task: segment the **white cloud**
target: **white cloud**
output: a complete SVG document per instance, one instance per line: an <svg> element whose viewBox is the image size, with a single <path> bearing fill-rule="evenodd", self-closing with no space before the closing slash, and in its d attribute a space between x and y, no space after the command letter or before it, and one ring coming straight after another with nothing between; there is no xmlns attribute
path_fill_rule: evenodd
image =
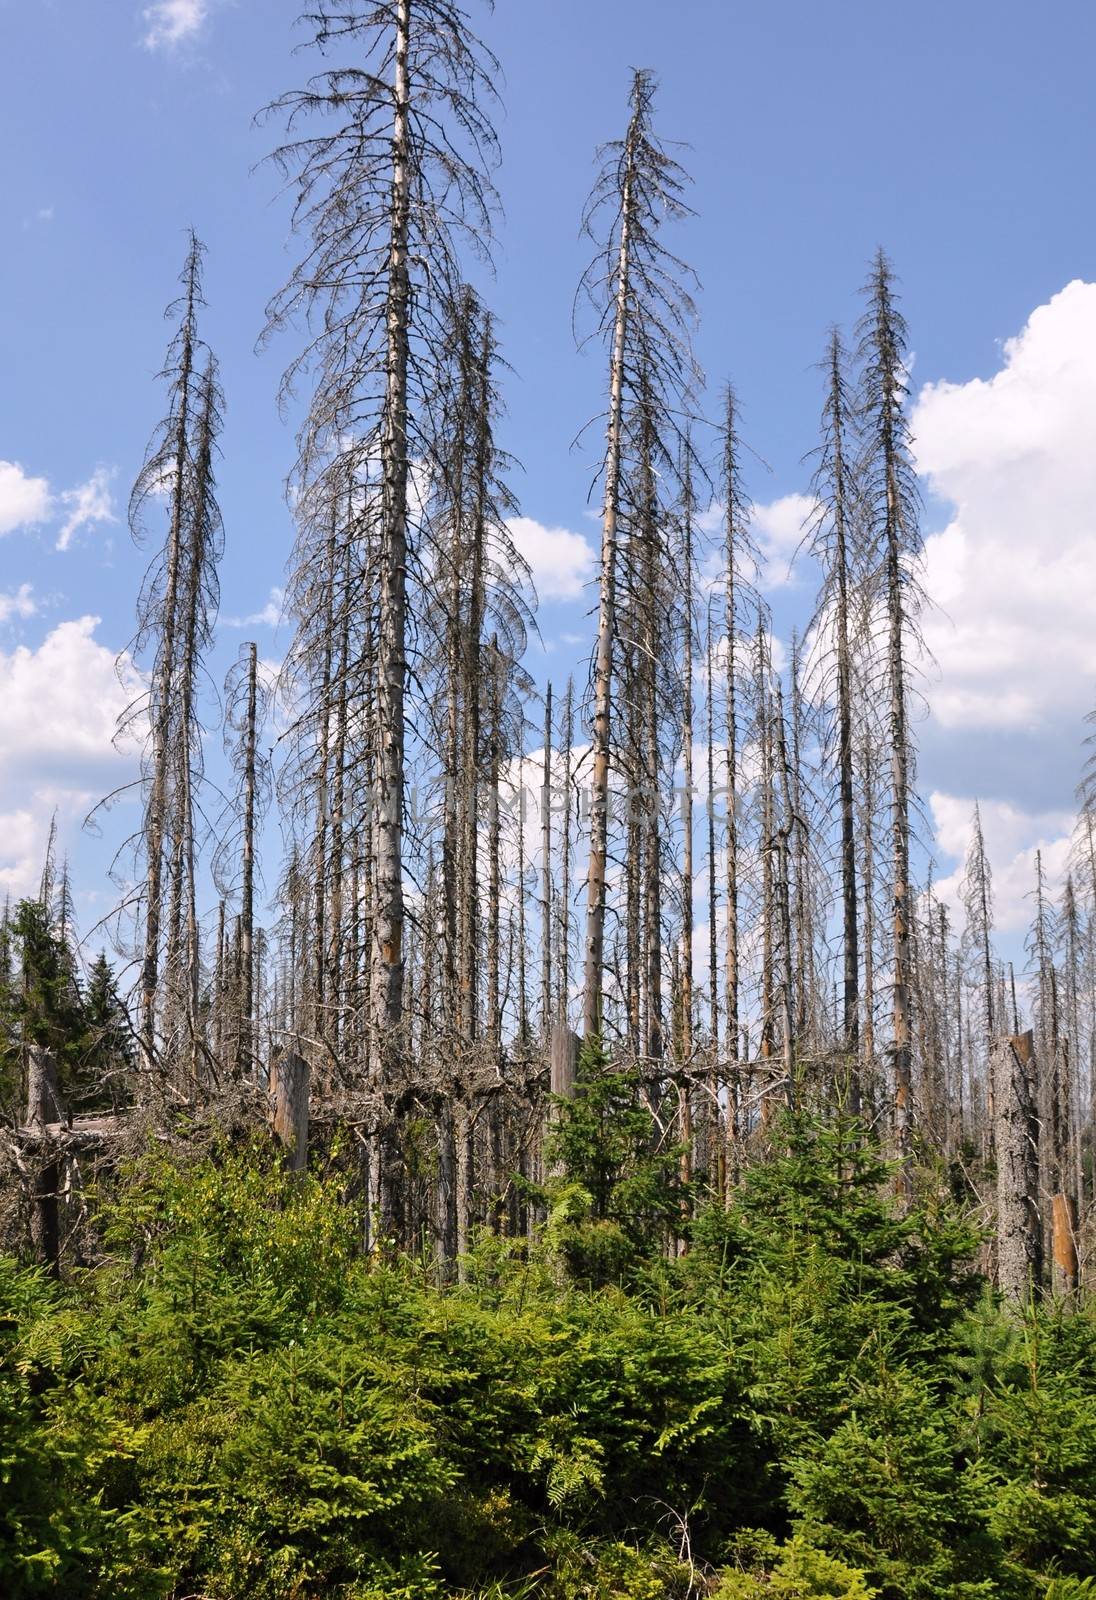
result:
<svg viewBox="0 0 1096 1600"><path fill-rule="evenodd" d="M9 812L0 812L0 895L14 899L31 893L41 875L41 868L48 829L48 816L42 829L40 822L29 809L22 808Z"/></svg>
<svg viewBox="0 0 1096 1600"><path fill-rule="evenodd" d="M49 484L45 478L28 476L18 463L0 460L0 535L11 532L19 528L33 526L46 520L50 514L52 503Z"/></svg>
<svg viewBox="0 0 1096 1600"><path fill-rule="evenodd" d="M142 17L147 29L142 42L148 50L172 49L194 38L201 28L208 14L207 0L157 0L143 10Z"/></svg>
<svg viewBox="0 0 1096 1600"><path fill-rule="evenodd" d="M69 508L67 516L59 532L55 547L60 551L67 550L75 534L85 526L115 521L112 498L109 487L111 472L100 466L84 484L63 492L61 499L64 505Z"/></svg>
<svg viewBox="0 0 1096 1600"><path fill-rule="evenodd" d="M258 626L275 627L281 622L284 598L284 591L278 586L270 589L266 603L259 611L243 617L227 617L223 619L223 626L234 628L244 628Z"/></svg>
<svg viewBox="0 0 1096 1600"><path fill-rule="evenodd" d="M0 624L7 622L13 617L23 619L35 615L38 609L32 593L32 585L24 582L15 592L0 592Z"/></svg>
<svg viewBox="0 0 1096 1600"><path fill-rule="evenodd" d="M751 530L761 553L762 568L759 578L760 588L767 590L785 586L793 581L791 565L803 541L805 530L816 504L812 497L797 492L754 507L751 519Z"/></svg>
<svg viewBox="0 0 1096 1600"><path fill-rule="evenodd" d="M1065 878L1075 817L1072 812L1061 810L1027 811L1007 800L980 800L979 805L986 852L992 871L995 930L1003 935L1028 928L1033 910L1030 896L1035 884L1035 852L1039 851L1051 894L1056 896ZM950 907L957 928L962 926L963 914L959 897L972 830L975 799L937 791L930 795L930 807L938 846L954 863L953 869L937 884L937 894Z"/></svg>
<svg viewBox="0 0 1096 1600"><path fill-rule="evenodd" d="M925 385L912 415L918 463L932 491L955 506L952 522L926 541L924 585L937 608L925 617L926 641L939 667L939 682L929 689L933 716L947 730L1036 731L1055 723L1074 741L1079 718L1092 702L1096 675L1096 452L1092 445L1092 419L1096 412L1096 283L1073 282L1032 314L1022 333L1004 343L1002 368L990 380Z"/></svg>
<svg viewBox="0 0 1096 1600"><path fill-rule="evenodd" d="M36 783L44 781L47 773L58 773L69 781L76 771L121 759L112 744L118 716L140 689L135 669L124 659L121 682L117 674L114 653L93 638L99 618L87 616L58 624L35 649L20 645L8 653L0 651L0 771L10 785L16 773L31 773Z"/></svg>
<svg viewBox="0 0 1096 1600"><path fill-rule="evenodd" d="M749 532L757 548L759 563L756 573L748 574L761 590L766 591L789 586L799 581L792 565L803 544L807 526L816 506L815 498L801 493L792 493L768 502L755 503L751 508ZM698 517L698 527L713 540L699 578L707 589L717 588L723 582L724 560L723 550L725 506L718 500Z"/></svg>
<svg viewBox="0 0 1096 1600"><path fill-rule="evenodd" d="M58 624L35 648L20 646L8 652L0 650L0 896L34 893L40 878L50 819L56 812L62 852L98 797L122 783L127 765L136 770L135 751L115 748L113 741L117 718L140 690L140 678L127 659L119 682L113 653L93 637L98 619L90 616Z"/></svg>
<svg viewBox="0 0 1096 1600"><path fill-rule="evenodd" d="M95 792L46 785L24 794L14 809L0 812L0 900L9 896L14 899L38 893L51 824L55 818L57 823L57 857L64 860L68 845L96 798ZM99 895L79 892L79 899L96 901Z"/></svg>
<svg viewBox="0 0 1096 1600"><path fill-rule="evenodd" d="M528 563L538 595L543 600L566 600L580 597L595 568L596 554L594 547L583 535L561 527L548 527L529 517L519 516L508 520L508 530L516 548Z"/></svg>

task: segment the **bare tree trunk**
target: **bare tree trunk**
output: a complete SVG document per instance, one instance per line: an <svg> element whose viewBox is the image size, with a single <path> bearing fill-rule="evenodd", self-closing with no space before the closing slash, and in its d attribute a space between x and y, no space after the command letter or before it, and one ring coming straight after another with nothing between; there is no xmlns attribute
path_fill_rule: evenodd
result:
<svg viewBox="0 0 1096 1600"><path fill-rule="evenodd" d="M558 1004L558 1016L564 1020L568 1016L570 1001L571 911L571 870L572 866L571 825L572 756L574 737L574 701L573 680L569 677L563 711L563 727L564 767L562 776L563 808L560 854L560 888L558 912L558 943L557 958L559 999Z"/></svg>
<svg viewBox="0 0 1096 1600"><path fill-rule="evenodd" d="M286 1150L286 1163L289 1171L300 1172L307 1168L309 1135L309 1085L310 1071L308 1063L293 1050L287 1049L275 1056L271 1068L271 1090L273 1101L273 1127L275 1136Z"/></svg>
<svg viewBox="0 0 1096 1600"><path fill-rule="evenodd" d="M551 810L552 795L551 780L552 758L552 686L550 681L546 688L545 705L543 779L541 793L541 847L542 851L541 938L542 993L541 998L541 1030L543 1041L548 1041L554 1012L552 984L552 947L554 932L552 892L552 833Z"/></svg>
<svg viewBox="0 0 1096 1600"><path fill-rule="evenodd" d="M577 1038L565 1019L561 1018L553 1026L550 1044L550 1092L554 1101L572 1099L575 1094ZM554 1103L549 1105L547 1122L549 1129L558 1117L558 1108ZM548 1176L560 1176L560 1170L557 1166Z"/></svg>
<svg viewBox="0 0 1096 1600"><path fill-rule="evenodd" d="M392 185L387 281L385 380L382 447L383 505L377 693L379 744L375 804L376 900L373 988L375 1025L385 1048L391 1052L402 1021L403 979L403 840L404 706L406 659L406 591L408 536L408 340L410 309L408 258L411 171L409 145L410 93L408 67L411 0L395 0L394 113L391 149Z"/></svg>
<svg viewBox="0 0 1096 1600"><path fill-rule="evenodd" d="M683 757L681 908L682 922L680 990L680 1040L679 1063L683 1070L679 1093L681 1109L682 1180L687 1183L691 1181L694 1165L692 1108L688 1075L691 1071L694 1046L693 937L694 846L693 767L693 723L694 701L693 678L693 497L688 458L683 487L683 570L684 623L682 639L682 668L683 690L681 734Z"/></svg>
<svg viewBox="0 0 1096 1600"><path fill-rule="evenodd" d="M498 1064L501 1044L500 969L500 905L501 895L499 790L501 770L501 733L503 661L499 650L497 637L493 636L490 645L490 715L489 780L487 816L488 863L486 1037L492 1064Z"/></svg>
<svg viewBox="0 0 1096 1600"><path fill-rule="evenodd" d="M912 1116L911 1035L909 1009L909 791L904 648L905 620L897 532L888 541L887 569L892 807L893 915L893 1044L895 1129L900 1160L909 1159ZM888 525L896 528L899 512L894 488L888 485Z"/></svg>
<svg viewBox="0 0 1096 1600"><path fill-rule="evenodd" d="M525 908L526 875L525 832L524 743L519 747L518 770L517 855L517 929L518 1004L517 1033L519 1050L524 1054L529 1042ZM512 917L509 924L512 938L514 926Z"/></svg>
<svg viewBox="0 0 1096 1600"><path fill-rule="evenodd" d="M862 1055L864 1071L874 1073L875 1062L875 841L874 837L876 796L875 759L867 729L865 730L861 748L862 788L861 824L862 842L863 921L863 1001Z"/></svg>
<svg viewBox="0 0 1096 1600"><path fill-rule="evenodd" d="M49 1125L61 1122L64 1115L58 1085L57 1065L52 1053L43 1047L31 1044L27 1048L26 1127L41 1138L43 1160L36 1167L33 1180L31 1232L36 1255L51 1276L59 1276L60 1256L59 1199L60 1165L46 1130Z"/></svg>
<svg viewBox="0 0 1096 1600"><path fill-rule="evenodd" d="M737 684L738 662L738 568L742 513L739 495L737 418L733 390L728 386L725 399L723 478L725 537L724 560L724 592L726 644L725 673L725 805L726 811L724 1033L726 1060L727 1123L726 1178L728 1189L739 1167L738 1140L747 1131L740 1124L739 1106L740 1090L738 1063L750 1053L740 1048L740 1017L739 797Z"/></svg>
<svg viewBox="0 0 1096 1600"><path fill-rule="evenodd" d="M995 1080L998 1222L998 1284L1004 1297L1022 1305L1039 1288L1042 1268L1042 1232L1039 1205L1038 1133L1035 1100L1035 1066L1033 1038L1031 1032L997 1040L992 1061Z"/></svg>
<svg viewBox="0 0 1096 1600"><path fill-rule="evenodd" d="M789 855L789 838L798 821L793 806L786 743L783 703L779 679L774 677L773 723L776 745L776 764L780 781L782 814L781 825L776 834L777 869L776 902L781 951L781 1033L785 1096L789 1105L794 1105L796 1096L796 1053L797 1035L794 1023L795 1013L793 1002L794 977Z"/></svg>
<svg viewBox="0 0 1096 1600"><path fill-rule="evenodd" d="M609 404L603 509L598 634L594 668L594 702L586 938L584 977L583 1033L588 1039L601 1034L602 1022L602 988L604 959L613 661L615 634L617 535L620 489L625 346L629 311L629 259L632 198L633 123L626 144L617 269L615 316L609 379Z"/></svg>
<svg viewBox="0 0 1096 1600"><path fill-rule="evenodd" d="M254 1005L254 886L256 807L257 699L257 646L253 641L248 648L248 661L244 797L240 939L241 988L240 993L240 1047L236 1063L237 1073L251 1069L256 1051Z"/></svg>

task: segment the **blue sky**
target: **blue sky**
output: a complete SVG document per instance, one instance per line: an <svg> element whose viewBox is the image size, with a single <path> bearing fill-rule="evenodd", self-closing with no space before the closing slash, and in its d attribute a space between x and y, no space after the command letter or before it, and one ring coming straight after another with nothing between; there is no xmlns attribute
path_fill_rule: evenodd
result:
<svg viewBox="0 0 1096 1600"><path fill-rule="evenodd" d="M945 877L954 866L975 794L983 799L1005 921L1022 918L1022 886L1036 844L1063 863L1084 709L1096 698L1096 465L1096 220L1089 200L1096 142L1090 67L1096 53L1096 9L1078 0L1039 10L1007 0L895 7L878 0L593 0L500 0L494 14L468 3L503 65L501 220L493 300L508 361L506 445L524 465L516 482L542 590L541 626L549 650L533 668L558 674L584 653L564 636L589 636L582 546L597 535L586 502L597 430L584 450L570 443L600 404L603 365L596 350L577 353L570 335L571 298L588 249L577 233L596 145L621 129L630 66L659 72L659 131L684 143L697 213L673 241L701 278L698 352L712 387L734 378L750 443L765 463L748 471L776 574L793 537L820 405L815 363L831 320L850 323L870 253L882 241L900 272L912 335L918 431L927 492L928 571L948 603L929 628L939 667L928 683L921 766ZM163 399L154 380L188 225L208 243L206 335L221 359L228 408L220 489L227 531L222 610L229 619L261 615L281 577L292 534L282 492L292 441L273 398L292 340L255 355L266 300L287 273L286 212L272 169L254 170L274 138L251 115L308 72L292 3L260 0L0 0L0 110L5 246L0 255L0 578L0 883L25 888L54 802L90 917L106 864L107 846L79 837L83 801L125 773L103 737L117 705L106 663L127 642L144 556L129 545L125 499ZM224 631L220 667L252 633L266 657L280 656L285 637L263 623ZM779 628L804 615L812 579L771 591Z"/></svg>

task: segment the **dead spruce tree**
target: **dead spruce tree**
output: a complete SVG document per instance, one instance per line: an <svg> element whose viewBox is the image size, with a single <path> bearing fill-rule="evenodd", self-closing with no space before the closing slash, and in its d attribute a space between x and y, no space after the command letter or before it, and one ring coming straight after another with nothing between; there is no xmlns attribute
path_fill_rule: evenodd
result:
<svg viewBox="0 0 1096 1600"><path fill-rule="evenodd" d="M221 399L214 360L198 333L198 313L203 305L201 275L204 248L192 232L181 278L182 292L165 313L176 325L160 378L168 387L168 409L153 435L130 497L130 528L138 546L154 541L153 524L164 525L138 599L137 631L129 655L149 662L147 685L120 717L119 734L137 731L144 741L141 780L143 815L141 831L133 843L143 866L143 883L125 902L138 913L140 954L139 1007L140 1069L146 1075L165 1066L178 1092L191 1095L203 1075L204 1043L199 1017L201 961L197 879L199 851L208 831L202 804L202 658L211 641L217 602L217 566L223 546L223 529L215 491L214 465L221 422Z"/></svg>
<svg viewBox="0 0 1096 1600"><path fill-rule="evenodd" d="M339 59L301 89L285 94L268 110L285 118L289 138L273 155L295 193L294 226L309 239L303 259L269 308L269 329L303 316L310 329L305 348L288 369L286 384L313 377L311 405L300 436L298 478L309 491L328 474L343 475L349 457L355 480L370 487L377 504L375 710L372 786L372 938L370 1011L382 1048L391 1057L403 1019L404 941L404 800L409 623L420 611L416 577L417 498L411 481L416 462L430 458L434 440L432 400L438 389L437 349L444 341L447 313L460 294L459 244L489 239L495 135L484 109L492 97L496 63L471 32L465 12L447 0L386 0L372 5L347 2L321 5L308 16L314 50Z"/></svg>
<svg viewBox="0 0 1096 1600"><path fill-rule="evenodd" d="M524 725L523 700L532 689L520 665L533 617L529 568L513 543L506 520L517 508L506 481L510 460L495 442L499 404L493 319L469 288L453 308L444 355L446 379L423 526L424 546L429 553L422 654L429 704L424 754L440 788L440 856L439 980L431 991L433 1004L421 1007L423 1034L438 1070L421 1072L436 1102L442 1169L455 1174L456 1194L440 1239L442 1257L451 1255L466 1234L473 1181L471 1134L483 1074L497 1084L502 1065L503 1030L511 963L502 959L503 860L516 848L519 901L524 849L518 793L517 834L504 836L504 781L513 762L521 769ZM515 1011L520 1042L526 1010L522 957Z"/></svg>
<svg viewBox="0 0 1096 1600"><path fill-rule="evenodd" d="M621 566L624 515L633 512L627 556L642 561L655 532L640 529L641 516L651 517L648 489L657 456L669 464L677 460L681 413L698 379L687 337L693 313L683 267L661 241L663 225L686 216L684 173L652 131L654 80L650 72L638 71L633 75L628 126L624 138L605 146L602 165L584 214L584 227L600 248L579 286L597 316L596 336L605 339L609 352L606 446L602 464L602 533L597 644L593 661L589 848L583 987L583 1033L590 1039L601 1035L604 1018L605 934L610 831L610 771L621 745L614 735L614 681L618 674L618 598L629 578Z"/></svg>
<svg viewBox="0 0 1096 1600"><path fill-rule="evenodd" d="M268 678L260 669L256 643L245 643L225 680L224 744L237 782L223 821L214 872L223 901L238 903L237 929L230 962L222 957L218 999L225 1016L226 1055L235 1078L257 1071L260 1037L256 1008L257 983L256 890L261 879L258 856L258 839L271 797L270 762L261 744L271 711L272 693Z"/></svg>
<svg viewBox="0 0 1096 1600"><path fill-rule="evenodd" d="M898 304L893 269L880 249L863 293L868 304L857 326L862 440L861 485L877 559L877 601L885 640L882 670L888 711L887 744L890 774L890 847L893 1107L896 1145L903 1160L909 1155L913 1116L910 999L910 944L911 900L910 869L912 750L909 730L910 656L915 639L918 592L915 565L920 553L919 504L907 411L908 331Z"/></svg>
<svg viewBox="0 0 1096 1600"><path fill-rule="evenodd" d="M813 482L818 507L810 531L810 550L823 572L812 629L815 637L812 690L825 709L824 753L837 778L838 845L841 907L841 1044L848 1063L850 1102L855 1111L860 1104L860 933L856 833L854 691L854 651L859 631L855 620L867 568L867 555L858 538L864 522L856 513L855 441L856 410L847 375L847 358L838 329L832 328L823 367L827 390L823 410L823 435Z"/></svg>
<svg viewBox="0 0 1096 1600"><path fill-rule="evenodd" d="M993 1126L993 1088L991 1062L993 1043L998 1027L995 999L996 984L992 949L993 927L992 873L985 846L979 806L976 802L972 823L972 831L960 891L965 917L961 948L965 967L974 980L979 996L979 1008L982 1025L982 1070L978 1100L984 1100L985 1116L980 1119L983 1130L983 1148L988 1152Z"/></svg>

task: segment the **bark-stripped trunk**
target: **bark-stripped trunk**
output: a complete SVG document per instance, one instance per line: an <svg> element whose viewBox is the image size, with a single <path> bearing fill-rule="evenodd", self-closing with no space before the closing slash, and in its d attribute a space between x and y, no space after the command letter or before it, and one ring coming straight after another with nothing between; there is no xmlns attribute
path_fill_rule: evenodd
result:
<svg viewBox="0 0 1096 1600"><path fill-rule="evenodd" d="M830 345L830 423L832 432L834 621L837 689L838 769L842 911L842 1018L843 1042L849 1065L850 1107L857 1114L860 1106L859 1038L860 1032L858 899L856 853L852 689L852 638L850 622L851 580L849 500L849 483L845 452L845 419L839 340L835 331Z"/></svg>
<svg viewBox="0 0 1096 1600"><path fill-rule="evenodd" d="M240 1047L235 1068L238 1073L249 1070L255 1058L254 923L254 885L255 863L257 726L257 646L253 641L248 648L247 699L244 768L244 798L240 938Z"/></svg>
<svg viewBox="0 0 1096 1600"><path fill-rule="evenodd" d="M793 934L791 903L789 841L797 824L787 752L783 703L779 680L774 683L773 726L775 733L775 760L779 782L782 814L780 827L776 834L776 912L781 953L781 1034L785 1095L789 1105L794 1105L796 1096L796 1042L794 993Z"/></svg>
<svg viewBox="0 0 1096 1600"><path fill-rule="evenodd" d="M187 505L186 475L188 466L191 395L194 355L194 321L198 291L198 246L193 240L188 260L172 458L170 518L162 609L162 626L152 718L152 772L145 827L146 839L145 928L141 980L141 1068L146 1075L152 1071L156 1061L156 1018L159 995L160 947L163 912L163 855L168 797L168 741L173 706L178 597Z"/></svg>
<svg viewBox="0 0 1096 1600"><path fill-rule="evenodd" d="M488 650L490 696L489 703L490 725L488 802L487 807L488 891L486 938L486 1035L491 1063L498 1066L501 1045L500 954L501 846L499 794L502 753L502 715L504 663L499 649L497 637L493 636Z"/></svg>
<svg viewBox="0 0 1096 1600"><path fill-rule="evenodd" d="M681 735L683 758L681 907L682 923L680 986L680 1060L687 1073L691 1071L694 1039L693 950L693 889L695 872L693 830L693 531L692 527L693 511L692 487L686 463L683 503L683 570L684 623L682 641L682 668L683 690ZM688 1078L683 1076L680 1092L681 1106L682 1180L687 1182L692 1178L693 1138L692 1115Z"/></svg>
<svg viewBox="0 0 1096 1600"><path fill-rule="evenodd" d="M912 1123L912 1059L909 999L910 991L909 787L907 710L904 643L905 627L898 521L900 514L897 489L888 468L886 572L888 627L889 720L892 800L891 824L893 916L892 932L893 972L893 1052L895 1131L899 1158L904 1162L909 1158Z"/></svg>
<svg viewBox="0 0 1096 1600"><path fill-rule="evenodd" d="M877 793L875 754L872 747L869 731L865 727L860 744L861 800L860 804L863 921L862 1059L864 1072L874 1075L875 1061L875 961L876 939L875 884L875 820Z"/></svg>
<svg viewBox="0 0 1096 1600"><path fill-rule="evenodd" d="M998 1284L1004 1298L1022 1305L1039 1289L1042 1267L1042 1235L1039 1201L1038 1137L1035 1098L1035 1065L1032 1033L997 1040L993 1056L995 1082L998 1222Z"/></svg>
<svg viewBox="0 0 1096 1600"><path fill-rule="evenodd" d="M717 875L715 809L714 709L713 698L713 646L710 611L706 631L706 758L707 804L708 936L709 1020L714 1066L718 1076L719 1034L719 992L717 905ZM713 1082L713 1090L718 1094L718 1082Z"/></svg>
<svg viewBox="0 0 1096 1600"><path fill-rule="evenodd" d="M552 760L552 686L550 681L546 688L545 705L543 771L541 794L541 849L542 853L541 886L541 1035L544 1042L548 1042L553 1014L553 979L552 948L554 933L554 921L552 887L552 826L551 813L552 793L551 782Z"/></svg>
<svg viewBox="0 0 1096 1600"><path fill-rule="evenodd" d="M600 1035L602 1027L602 997L604 958L613 664L616 622L616 568L622 444L622 418L625 375L624 363L629 311L629 258L632 194L632 132L630 128L626 151L621 211L613 337L609 379L609 404L603 509L598 631L594 670L594 697L586 938L584 973L583 1033L588 1039Z"/></svg>
<svg viewBox="0 0 1096 1600"><path fill-rule="evenodd" d="M569 1013L570 995L571 919L571 878L572 860L571 837L571 798L573 767L574 719L574 697L573 680L569 678L564 701L562 730L564 759L562 778L563 799L560 850L560 889L558 907L558 937L557 960L558 984L558 1016L565 1020Z"/></svg>
<svg viewBox="0 0 1096 1600"><path fill-rule="evenodd" d="M375 816L376 896L373 971L373 1006L375 1026L385 1048L391 1052L402 1018L404 959L403 847L404 709L406 658L406 592L408 537L408 349L410 298L408 251L411 187L409 136L410 100L409 68L410 0L396 0L393 98L392 183L387 275L385 386L382 442L383 504L377 685L378 743Z"/></svg>
<svg viewBox="0 0 1096 1600"><path fill-rule="evenodd" d="M728 1108L727 1121L727 1174L729 1183L738 1166L737 1142L740 1132L738 1108L739 1091L738 1066L740 1055L739 881L737 677L737 539L737 426L733 394L727 390L724 447L725 542L725 619L726 641L725 680L725 807L726 811L724 1027Z"/></svg>

